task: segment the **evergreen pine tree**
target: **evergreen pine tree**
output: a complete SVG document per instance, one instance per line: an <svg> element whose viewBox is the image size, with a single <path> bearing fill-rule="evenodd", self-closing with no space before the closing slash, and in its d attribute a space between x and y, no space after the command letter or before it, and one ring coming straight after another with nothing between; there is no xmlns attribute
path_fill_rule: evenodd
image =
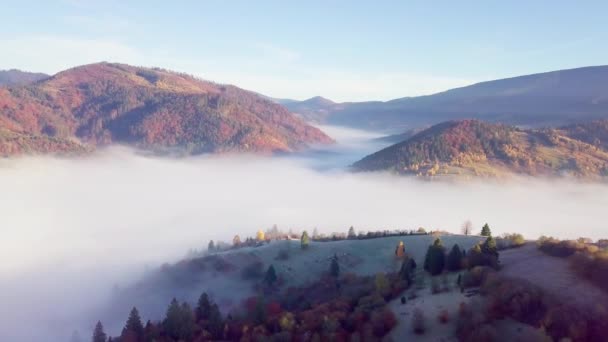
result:
<svg viewBox="0 0 608 342"><path fill-rule="evenodd" d="M181 309L177 300L173 298L167 310L165 318L163 322L163 326L166 333L173 338L176 339L180 338L180 332L181 322L180 324L181 316Z"/></svg>
<svg viewBox="0 0 608 342"><path fill-rule="evenodd" d="M223 336L223 322L220 311L217 304L213 303L210 308L209 318L208 325L209 331L215 339L221 340Z"/></svg>
<svg viewBox="0 0 608 342"><path fill-rule="evenodd" d="M310 239L309 238L307 231L303 231L302 235L301 236L301 248L303 249L307 249L309 246Z"/></svg>
<svg viewBox="0 0 608 342"><path fill-rule="evenodd" d="M194 314L189 304L185 302L183 302L180 308L180 338L187 341L191 340L194 332L195 322Z"/></svg>
<svg viewBox="0 0 608 342"><path fill-rule="evenodd" d="M209 319L210 314L211 306L209 299L209 298L206 292L203 292L199 298L198 303L196 309L196 315L198 320L205 320Z"/></svg>
<svg viewBox="0 0 608 342"><path fill-rule="evenodd" d="M270 265L266 273L264 278L264 282L269 286L273 286L277 279L277 277L276 272L274 267L272 266L274 265Z"/></svg>
<svg viewBox="0 0 608 342"><path fill-rule="evenodd" d="M408 281L408 285L412 283L413 278L413 274L415 266L415 261L411 258L406 258L403 262L399 272L399 276L404 280Z"/></svg>
<svg viewBox="0 0 608 342"><path fill-rule="evenodd" d="M99 320L96 325L93 333L92 342L106 342L107 338L107 337L102 324Z"/></svg>
<svg viewBox="0 0 608 342"><path fill-rule="evenodd" d="M215 245L213 240L210 240L208 246L208 252L213 252L215 249Z"/></svg>
<svg viewBox="0 0 608 342"><path fill-rule="evenodd" d="M491 236L491 231L489 226L486 222L482 228L480 235L482 236L486 236L487 237Z"/></svg>
<svg viewBox="0 0 608 342"><path fill-rule="evenodd" d="M431 275L435 275L440 274L443 270L445 266L445 251L441 241L438 237L432 245L428 247L427 252L425 258L424 269L428 271Z"/></svg>
<svg viewBox="0 0 608 342"><path fill-rule="evenodd" d="M456 271L460 269L461 269L462 261L463 256L460 247L456 244L455 244L450 251L447 258L447 269L450 271Z"/></svg>
<svg viewBox="0 0 608 342"><path fill-rule="evenodd" d="M332 259L330 267L330 275L336 278L338 278L340 273L340 267L339 267L337 255L334 255L334 257Z"/></svg>
<svg viewBox="0 0 608 342"><path fill-rule="evenodd" d="M496 241L492 236L488 236L488 237L481 247L481 249L482 253L495 256L498 258L498 250L497 248Z"/></svg>
<svg viewBox="0 0 608 342"><path fill-rule="evenodd" d="M144 330L138 310L134 306L129 315L128 319L124 328L121 335L123 339L127 340L136 341L143 341L143 336Z"/></svg>
<svg viewBox="0 0 608 342"><path fill-rule="evenodd" d="M354 239L356 238L356 234L353 226L351 226L348 231L348 239Z"/></svg>

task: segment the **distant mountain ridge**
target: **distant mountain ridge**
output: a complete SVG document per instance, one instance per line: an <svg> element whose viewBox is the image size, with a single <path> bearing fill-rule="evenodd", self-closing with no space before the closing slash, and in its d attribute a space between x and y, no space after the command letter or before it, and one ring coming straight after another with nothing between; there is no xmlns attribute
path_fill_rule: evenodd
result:
<svg viewBox="0 0 608 342"><path fill-rule="evenodd" d="M46 153L48 148L40 148L40 143L28 146L27 141L45 142L49 146L53 144L50 139L73 142L76 150L119 143L156 151L192 154L214 152L258 152L265 153L294 151L312 144L326 144L334 141L318 129L307 124L281 106L248 91L229 85L222 85L200 80L191 76L154 68L144 68L104 62L77 67L59 73L32 85L0 88L0 128L8 133L0 141L0 153L5 155L18 154L25 151Z"/></svg>
<svg viewBox="0 0 608 342"><path fill-rule="evenodd" d="M30 84L50 77L49 75L42 73L36 73L23 71L15 69L11 69L9 70L0 70L0 86L16 86Z"/></svg>
<svg viewBox="0 0 608 342"><path fill-rule="evenodd" d="M593 66L580 68L548 72L484 82L427 96L409 97L383 102L379 101L340 103L329 103L293 102L284 104L288 109L311 121L357 128L387 131L394 133L405 130L436 124L443 121L471 118L481 119L487 121L535 127L566 125L580 121L608 118L608 66Z"/></svg>
<svg viewBox="0 0 608 342"><path fill-rule="evenodd" d="M474 120L443 122L420 132L405 141L395 144L368 156L353 164L354 169L360 171L384 171L423 176L501 176L513 173L529 175L572 175L584 178L600 178L608 176L608 150L603 148L607 142L608 130L608 120L596 122L583 127L604 127L596 130L596 135L603 137L593 139L593 144L577 139L577 135L583 129L578 126L570 126L557 129L524 129L502 124L495 124Z"/></svg>

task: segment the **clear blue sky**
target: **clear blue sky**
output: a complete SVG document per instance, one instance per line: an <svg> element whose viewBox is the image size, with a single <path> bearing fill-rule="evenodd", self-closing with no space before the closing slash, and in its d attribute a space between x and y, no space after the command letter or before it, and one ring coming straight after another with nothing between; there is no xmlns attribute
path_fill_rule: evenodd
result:
<svg viewBox="0 0 608 342"><path fill-rule="evenodd" d="M91 1L81 0L59 1L0 1L0 69L16 68L53 73L72 66L106 60L146 66L157 66L186 72L221 83L231 83L275 97L303 99L319 94L340 101L354 100L387 99L431 93L479 81L531 73L582 66L608 64L608 2L542 1L436 1L431 5L426 1L176 1Z"/></svg>

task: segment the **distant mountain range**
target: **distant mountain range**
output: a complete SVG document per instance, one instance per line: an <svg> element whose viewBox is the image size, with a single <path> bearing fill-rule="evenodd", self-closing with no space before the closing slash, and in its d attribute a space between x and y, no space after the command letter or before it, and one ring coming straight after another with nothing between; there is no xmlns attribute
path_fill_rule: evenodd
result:
<svg viewBox="0 0 608 342"><path fill-rule="evenodd" d="M25 85L33 83L50 77L49 75L41 73L35 73L22 71L15 69L9 70L0 70L0 86L14 86Z"/></svg>
<svg viewBox="0 0 608 342"><path fill-rule="evenodd" d="M397 133L410 129L432 125L443 121L473 118L493 122L534 127L566 125L584 120L608 118L608 66L595 66L535 74L480 83L427 96L409 97L386 101L338 103L319 97L303 101L286 101L282 104L293 112L310 121L356 128L378 130Z"/></svg>
<svg viewBox="0 0 608 342"><path fill-rule="evenodd" d="M85 152L100 146L118 143L165 153L173 152L188 154L235 151L244 152L289 152L314 144L332 143L332 139L316 128L309 125L283 107L256 94L230 85L221 85L166 70L136 67L122 64L99 63L73 68L24 86L0 87L0 156L24 153Z"/></svg>
<svg viewBox="0 0 608 342"><path fill-rule="evenodd" d="M557 129L523 129L502 124L495 124L474 120L461 120L440 123L418 133L404 141L388 147L364 158L353 165L354 169L360 171L387 171L403 174L426 176L502 176L514 173L529 175L572 175L584 178L600 178L608 176L608 120L599 121L562 127Z"/></svg>

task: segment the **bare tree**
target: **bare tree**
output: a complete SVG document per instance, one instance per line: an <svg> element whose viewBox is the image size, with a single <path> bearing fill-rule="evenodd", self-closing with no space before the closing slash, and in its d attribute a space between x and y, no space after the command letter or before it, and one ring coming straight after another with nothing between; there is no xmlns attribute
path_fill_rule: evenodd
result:
<svg viewBox="0 0 608 342"><path fill-rule="evenodd" d="M466 220L462 225L461 230L464 235L470 235L472 231L473 225L471 221L472 220Z"/></svg>

